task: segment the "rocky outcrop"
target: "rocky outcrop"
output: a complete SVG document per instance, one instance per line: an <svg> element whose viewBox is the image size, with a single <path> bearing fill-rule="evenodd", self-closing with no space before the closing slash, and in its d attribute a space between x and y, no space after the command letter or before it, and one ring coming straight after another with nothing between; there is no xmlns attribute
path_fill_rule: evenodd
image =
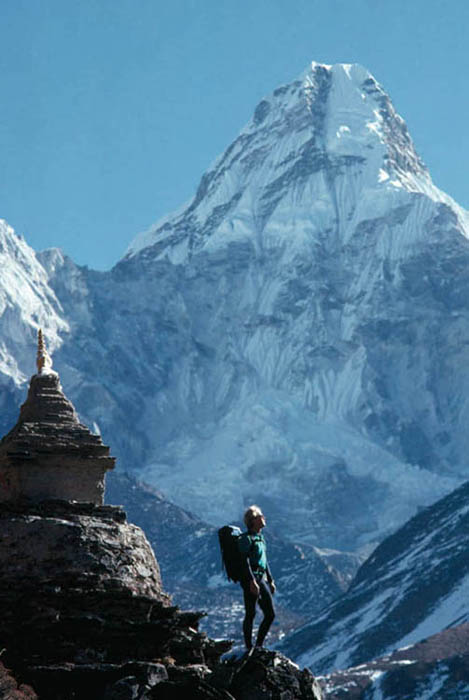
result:
<svg viewBox="0 0 469 700"><path fill-rule="evenodd" d="M162 589L158 565L142 530L128 523L122 508L60 501L46 501L38 504L10 503L0 505L0 587L1 643L5 649L4 658L17 677L30 683L42 698L87 697L102 698L108 686L130 675L130 668L148 684L153 676L165 677L165 673L154 665L168 659L174 665L212 664L231 647L231 642L214 642L198 631L198 623L204 613L179 611Z"/></svg>
<svg viewBox="0 0 469 700"><path fill-rule="evenodd" d="M210 668L196 664L184 667L170 665L153 669L153 687L144 686L136 676L125 678L111 686L106 696L106 700L116 700L122 697L163 700L222 700L322 700L322 693L318 682L307 669L302 671L287 658L275 652L259 650L249 658L233 658L214 665ZM119 695L118 692L127 692L127 695ZM134 696L129 692L133 687Z"/></svg>
<svg viewBox="0 0 469 700"><path fill-rule="evenodd" d="M300 672L296 665L276 652L259 651L250 660L233 658L220 662L220 657L231 648L231 641L212 641L198 628L205 613L179 610L163 590L158 563L141 529L128 523L122 507L54 500L32 503L25 500L0 504L0 613L2 621L0 640L4 660L15 676L0 675L0 699L83 700L167 699L226 700L277 699L283 693L292 700L316 700L322 696L309 671Z"/></svg>
<svg viewBox="0 0 469 700"><path fill-rule="evenodd" d="M20 582L22 589L39 591L53 589L57 593L68 591L82 592L85 604L87 593L131 593L135 596L149 596L169 605L169 596L162 591L160 572L153 552L141 529L126 522L126 514L120 507L57 501L45 501L37 504L19 503L0 503L0 526L2 536L0 540L0 590L4 592L16 591Z"/></svg>
<svg viewBox="0 0 469 700"><path fill-rule="evenodd" d="M225 663L221 670L222 673L230 672L229 690L237 700L275 700L280 697L290 700L321 700L322 696L320 686L308 669L300 670L298 666L281 654L264 650L259 650L253 654L246 663L241 662Z"/></svg>

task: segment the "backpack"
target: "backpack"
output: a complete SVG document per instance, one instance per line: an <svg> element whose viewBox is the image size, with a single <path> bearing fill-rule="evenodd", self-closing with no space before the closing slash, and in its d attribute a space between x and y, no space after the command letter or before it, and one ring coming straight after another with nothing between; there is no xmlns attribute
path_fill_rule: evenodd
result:
<svg viewBox="0 0 469 700"><path fill-rule="evenodd" d="M242 533L239 527L227 525L218 530L218 534L220 546L222 562L222 570L224 569L228 579L234 582L238 582L246 575L246 566L245 559L239 550L238 541Z"/></svg>

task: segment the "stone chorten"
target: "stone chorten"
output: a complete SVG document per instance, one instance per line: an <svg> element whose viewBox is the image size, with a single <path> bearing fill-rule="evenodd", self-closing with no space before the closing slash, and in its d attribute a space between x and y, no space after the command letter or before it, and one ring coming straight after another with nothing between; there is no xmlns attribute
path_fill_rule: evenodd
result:
<svg viewBox="0 0 469 700"><path fill-rule="evenodd" d="M158 562L142 530L129 522L121 506L103 505L105 471L114 467L114 460L99 436L94 435L79 422L72 404L65 397L39 331L38 372L31 379L27 400L21 408L18 424L0 441L0 645L2 660L23 681L31 685L42 700L114 700L138 695L122 695L122 683L142 685L138 698L147 698L154 684L174 685L162 660L169 657L173 666L182 668L215 660L231 646L230 642L214 642L196 628L203 612L180 612L163 589Z"/></svg>
<svg viewBox="0 0 469 700"><path fill-rule="evenodd" d="M92 434L88 428L80 423L73 406L63 393L58 374L52 368L52 361L46 350L41 330L38 331L37 372L31 379L27 400L22 406L17 424L0 442L0 502L26 498L35 502L51 499L71 500L103 504L105 472L115 466L115 458L111 457L109 447L103 444L100 436Z"/></svg>

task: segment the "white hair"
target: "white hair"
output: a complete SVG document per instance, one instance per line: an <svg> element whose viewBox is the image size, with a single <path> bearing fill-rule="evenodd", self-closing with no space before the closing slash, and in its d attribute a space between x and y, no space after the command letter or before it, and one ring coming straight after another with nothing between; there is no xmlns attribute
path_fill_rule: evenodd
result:
<svg viewBox="0 0 469 700"><path fill-rule="evenodd" d="M253 521L258 515L262 515L262 511L260 507L256 505L252 505L244 512L244 522L247 528L250 529Z"/></svg>

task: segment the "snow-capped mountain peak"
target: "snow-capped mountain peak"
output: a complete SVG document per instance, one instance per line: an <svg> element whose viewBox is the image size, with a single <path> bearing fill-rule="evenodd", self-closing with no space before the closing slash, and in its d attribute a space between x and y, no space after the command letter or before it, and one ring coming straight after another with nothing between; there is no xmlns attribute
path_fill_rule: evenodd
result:
<svg viewBox="0 0 469 700"><path fill-rule="evenodd" d="M47 339L49 348L53 351L61 345L61 335L68 330L68 324L63 318L61 306L53 290L49 287L47 274L35 254L22 237L17 235L12 227L0 219L0 317L2 321L0 344L0 377L19 386L28 378L23 369L34 366L34 355L29 353L30 344L36 342L37 329L42 328Z"/></svg>
<svg viewBox="0 0 469 700"><path fill-rule="evenodd" d="M331 192L340 181L344 199L356 199L357 192L391 188L425 191L432 187L428 172L416 152L403 120L396 112L388 96L368 71L359 65L339 64L332 66L314 63L298 79L278 88L258 104L250 121L236 139L203 176L196 194L190 203L136 238L127 251L127 258L156 244L155 254L170 255L173 261L185 259L202 246L217 247L267 229L274 210L277 218L284 202L290 212L293 199L298 219L302 208L306 210L308 219L322 222L325 202L338 195ZM162 244L166 240L171 244L171 252Z"/></svg>

